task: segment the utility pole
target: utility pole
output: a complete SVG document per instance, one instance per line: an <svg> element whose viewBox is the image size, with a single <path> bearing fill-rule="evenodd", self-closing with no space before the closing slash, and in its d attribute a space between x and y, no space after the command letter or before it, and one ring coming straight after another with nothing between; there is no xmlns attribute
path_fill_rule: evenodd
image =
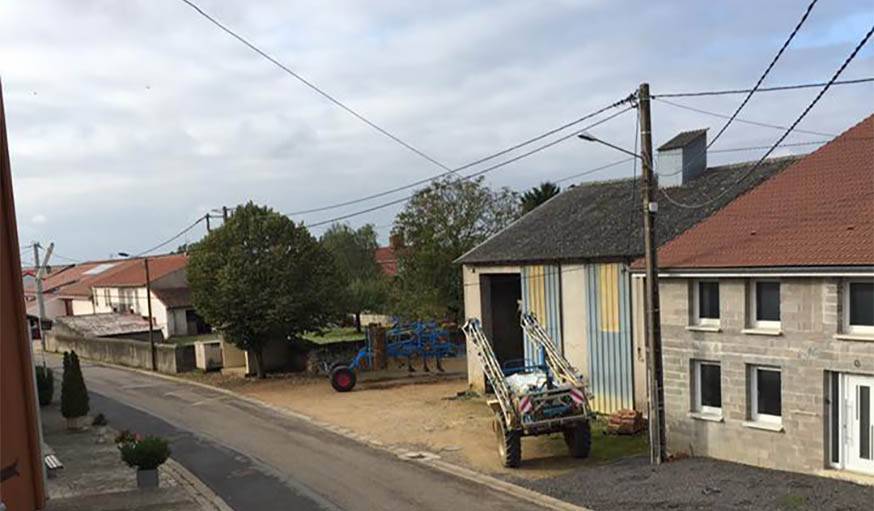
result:
<svg viewBox="0 0 874 511"><path fill-rule="evenodd" d="M153 371L157 371L156 346L154 342L153 331L153 324L151 296L150 274L149 269L149 262L148 257L144 257L144 262L146 283L147 303L147 308L149 327L148 336L151 353L151 363Z"/></svg>
<svg viewBox="0 0 874 511"><path fill-rule="evenodd" d="M41 268L39 250L40 246L39 242L34 241L33 245L35 277L36 295L38 306L38 329L42 352L43 366L46 367L46 360L45 356L46 348L45 334L43 330L43 322L45 316L43 294L43 286L40 271Z"/></svg>
<svg viewBox="0 0 874 511"><path fill-rule="evenodd" d="M208 212L205 216L205 217L207 232L211 232L210 219L211 218Z"/></svg>
<svg viewBox="0 0 874 511"><path fill-rule="evenodd" d="M227 222L229 214L229 212L228 207L224 206L222 206L222 210L223 222Z"/></svg>
<svg viewBox="0 0 874 511"><path fill-rule="evenodd" d="M658 182L653 170L653 161L649 83L641 83L638 93L638 105L640 116L640 130L642 169L641 183L643 190L644 237L646 273L646 291L645 295L646 315L646 340L649 366L650 410L649 416L651 463L660 464L666 460L666 445L662 355L658 274L656 227L656 216L659 208L655 198L658 188Z"/></svg>

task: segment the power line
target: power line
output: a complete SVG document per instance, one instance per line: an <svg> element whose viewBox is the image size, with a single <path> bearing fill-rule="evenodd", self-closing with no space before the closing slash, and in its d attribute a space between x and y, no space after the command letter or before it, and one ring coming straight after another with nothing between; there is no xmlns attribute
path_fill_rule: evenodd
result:
<svg viewBox="0 0 874 511"><path fill-rule="evenodd" d="M599 171L614 167L627 162L636 159L632 157L629 157L606 164L601 166L559 179L553 182L557 184L582 177L595 173Z"/></svg>
<svg viewBox="0 0 874 511"><path fill-rule="evenodd" d="M650 98L691 97L712 96L742 94L748 93L753 89L730 89L726 90L701 91L691 92L669 93L653 95ZM769 87L760 87L757 91L758 93L805 89L821 87L825 86L829 82L817 82L813 83L809 83ZM831 84L832 86L837 85L847 85L874 82L874 77L867 77L865 78L837 81Z"/></svg>
<svg viewBox="0 0 874 511"><path fill-rule="evenodd" d="M654 98L658 101L678 108L716 117L726 119L730 119L729 115L680 104L672 101L660 98ZM734 122L781 130L787 129L787 126L772 124L735 117ZM796 129L794 132L821 136L835 137L835 134L809 130Z"/></svg>
<svg viewBox="0 0 874 511"><path fill-rule="evenodd" d="M713 139L707 145L708 150L714 144L729 127L740 112L746 105L761 85L805 22L818 0L812 0L809 4L804 14L772 60L757 81L753 88L749 91L744 99Z"/></svg>
<svg viewBox="0 0 874 511"><path fill-rule="evenodd" d="M378 198L418 186L467 169L504 155L565 130L609 110L632 100L633 94L625 98L546 132L484 157L448 171L437 175L421 179L414 182L362 197L326 206L296 211L288 213L289 216L306 214L334 209L356 204Z"/></svg>
<svg viewBox="0 0 874 511"><path fill-rule="evenodd" d="M462 177L461 180L468 180L474 177L480 176L539 152L571 138L575 137L580 133L604 123L634 108L635 107L628 107L587 126L523 153L494 165ZM305 226L310 228L343 220L389 207L398 204L402 203L412 198L415 194L407 196L361 210L322 221L309 224Z"/></svg>
<svg viewBox="0 0 874 511"><path fill-rule="evenodd" d="M410 151L431 163L447 171L452 172L449 167L397 136L373 122L360 113L345 104L316 85L288 67L216 19L190 0L181 0L210 22L223 31L243 44L250 49L305 85L329 101L347 112L373 129Z"/></svg>
<svg viewBox="0 0 874 511"><path fill-rule="evenodd" d="M190 231L196 226L205 220L205 216L200 216L197 220L175 235L167 240L151 248L136 254L132 257L140 257L144 255L148 254L163 247L184 235L185 234Z"/></svg>
<svg viewBox="0 0 874 511"><path fill-rule="evenodd" d="M737 180L714 197L698 204L688 204L677 201L672 198L662 188L662 193L669 202L679 207L690 209L696 209L711 204L729 192L738 184L745 179L757 169L764 161L785 139L806 116L809 112L818 102L842 73L870 38L874 30L874 25L873 25L850 54L836 71L830 79L787 130L753 166L748 170Z"/></svg>

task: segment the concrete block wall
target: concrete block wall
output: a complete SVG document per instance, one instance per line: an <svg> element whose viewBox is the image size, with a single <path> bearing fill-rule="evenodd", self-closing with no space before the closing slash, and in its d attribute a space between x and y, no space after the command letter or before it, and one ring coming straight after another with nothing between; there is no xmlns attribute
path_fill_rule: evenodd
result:
<svg viewBox="0 0 874 511"><path fill-rule="evenodd" d="M827 372L874 375L874 342L842 340L834 338L840 331L840 280L836 278L781 278L781 311L782 335L773 336L744 333L749 323L747 294L748 278L720 278L720 332L689 331L690 280L681 278L660 279L668 447L671 452L684 452L771 468L803 472L815 472L827 467L828 428ZM782 403L782 431L760 430L745 425L750 416L748 372L751 363L781 367ZM692 360L715 360L721 363L722 422L706 421L692 417Z"/></svg>
<svg viewBox="0 0 874 511"><path fill-rule="evenodd" d="M69 335L53 331L47 336L46 342L48 351L59 353L70 351L75 351L81 358L144 369L151 369L151 351L149 342L131 339L88 337ZM156 359L158 371L164 373L173 374L194 368L193 351L193 346L182 347L172 344L156 343Z"/></svg>

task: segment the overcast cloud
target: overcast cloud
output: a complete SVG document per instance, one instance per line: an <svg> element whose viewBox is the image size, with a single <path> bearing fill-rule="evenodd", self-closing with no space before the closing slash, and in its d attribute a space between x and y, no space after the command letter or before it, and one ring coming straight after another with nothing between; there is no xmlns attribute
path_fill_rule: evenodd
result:
<svg viewBox="0 0 874 511"><path fill-rule="evenodd" d="M56 241L57 254L77 259L101 258L118 251L137 252L168 238L210 209L251 200L288 212L346 200L439 173L439 169L386 139L231 39L179 0L31 0L0 2L0 75L3 79L21 243ZM581 1L374 1L248 2L201 0L201 6L292 68L397 135L450 166L457 166L542 132L627 95L642 81L650 81L653 92L751 87L802 14L806 1L643 2ZM874 17L870 0L821 2L766 83L771 85L827 80L866 31ZM488 175L489 184L522 190L545 180L555 180L622 157L606 148L571 140ZM874 84L834 87L800 127L838 134L872 112ZM750 102L741 117L780 124L790 124L817 91L763 94ZM653 127L656 145L685 129L722 126L720 120L654 102ZM737 124L717 144L721 148L771 144L780 132ZM630 148L634 143L634 114L628 113L595 130L599 136ZM696 107L730 114L741 96L677 100ZM843 74L848 79L874 75L874 52L869 45ZM385 237L398 206L349 220L352 224L375 223ZM756 159L762 151L712 155L711 163ZM584 179L607 179L631 175L630 163ZM296 218L312 223L357 209L352 207ZM786 142L820 140L824 137L797 134ZM811 150L792 147L779 154ZM198 227L187 240L203 234Z"/></svg>

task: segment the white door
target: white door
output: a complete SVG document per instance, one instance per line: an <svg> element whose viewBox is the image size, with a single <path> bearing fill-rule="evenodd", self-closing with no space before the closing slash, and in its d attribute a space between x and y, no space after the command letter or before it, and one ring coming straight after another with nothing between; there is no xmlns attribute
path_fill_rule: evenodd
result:
<svg viewBox="0 0 874 511"><path fill-rule="evenodd" d="M845 446L846 460L845 465L846 469L870 474L874 474L874 377L867 377L847 375L845 380L846 424L847 438Z"/></svg>

